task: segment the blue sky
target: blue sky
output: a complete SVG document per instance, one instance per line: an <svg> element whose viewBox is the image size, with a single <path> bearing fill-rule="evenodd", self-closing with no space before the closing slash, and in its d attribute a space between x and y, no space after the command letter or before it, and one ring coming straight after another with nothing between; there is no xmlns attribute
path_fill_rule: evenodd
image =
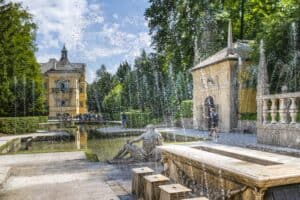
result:
<svg viewBox="0 0 300 200"><path fill-rule="evenodd" d="M33 14L34 20L38 25L37 40L38 51L36 55L38 62L46 62L51 58L60 59L60 51L64 43L69 51L69 60L72 62L83 62L87 64L87 81L90 82L94 79L96 70L103 64L107 65L107 70L113 73L115 72L120 62L127 60L132 63L135 57L139 55L141 50L151 51L150 45L151 41L150 37L148 33L147 23L143 15L145 10L148 6L147 0L14 0L12 1L19 2Z"/></svg>

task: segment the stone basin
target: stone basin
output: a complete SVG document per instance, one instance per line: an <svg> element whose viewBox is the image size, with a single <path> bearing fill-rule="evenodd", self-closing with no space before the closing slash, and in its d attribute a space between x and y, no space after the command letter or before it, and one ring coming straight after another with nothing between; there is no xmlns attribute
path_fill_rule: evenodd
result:
<svg viewBox="0 0 300 200"><path fill-rule="evenodd" d="M300 199L300 159L298 158L242 148L209 143L199 143L187 145L165 145L158 148L162 151L163 161L167 175L172 179L191 188L195 194L205 195L211 199L230 199L243 199L248 200L253 199L260 200L265 199L269 200L282 199Z"/></svg>

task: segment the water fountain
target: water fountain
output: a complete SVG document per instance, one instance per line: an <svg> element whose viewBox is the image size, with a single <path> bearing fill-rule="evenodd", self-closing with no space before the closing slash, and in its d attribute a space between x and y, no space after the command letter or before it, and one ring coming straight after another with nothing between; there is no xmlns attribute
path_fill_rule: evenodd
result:
<svg viewBox="0 0 300 200"><path fill-rule="evenodd" d="M185 185L195 191L197 195L204 195L211 199L238 199L273 200L272 195L276 194L275 199L280 197L280 195L285 195L289 199L295 198L298 194L297 189L300 185L300 173L299 158L292 157L241 148L216 144L200 143L202 144L178 145L167 145L159 147L162 152L163 159L167 174L171 180Z"/></svg>

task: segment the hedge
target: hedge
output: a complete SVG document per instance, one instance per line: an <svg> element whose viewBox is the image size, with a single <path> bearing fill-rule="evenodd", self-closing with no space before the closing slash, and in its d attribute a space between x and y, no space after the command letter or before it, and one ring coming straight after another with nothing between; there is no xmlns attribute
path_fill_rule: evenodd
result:
<svg viewBox="0 0 300 200"><path fill-rule="evenodd" d="M117 121L121 120L121 113L119 112L112 112L108 113L102 113L103 118L106 120Z"/></svg>
<svg viewBox="0 0 300 200"><path fill-rule="evenodd" d="M33 116L31 117L1 117L0 120L0 133L9 134L20 134L36 132L36 131L39 127L39 123L47 122L48 120L48 116Z"/></svg>
<svg viewBox="0 0 300 200"><path fill-rule="evenodd" d="M240 120L245 120L256 121L257 119L257 113L240 113Z"/></svg>
<svg viewBox="0 0 300 200"><path fill-rule="evenodd" d="M148 124L152 123L152 119L151 114L150 112L143 112L138 110L134 110L134 111L125 112L127 118L127 122L126 126L129 128L139 128L144 127Z"/></svg>

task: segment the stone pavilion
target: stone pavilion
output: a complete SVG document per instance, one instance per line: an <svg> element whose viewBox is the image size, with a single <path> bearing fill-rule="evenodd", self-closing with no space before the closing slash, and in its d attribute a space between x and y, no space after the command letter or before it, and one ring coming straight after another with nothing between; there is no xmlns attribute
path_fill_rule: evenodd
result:
<svg viewBox="0 0 300 200"><path fill-rule="evenodd" d="M194 128L202 130L207 130L208 128L207 116L209 115L209 107L215 107L219 115L219 127L221 132L228 132L237 128L240 114L245 113L256 113L256 92L255 88L250 88L244 85L243 79L249 75L248 70L250 66L249 53L252 51L249 45L249 41L239 41L233 44L231 22L229 22L228 29L228 36L227 47L219 51L213 55L195 65L191 70L193 78L193 124Z"/></svg>

